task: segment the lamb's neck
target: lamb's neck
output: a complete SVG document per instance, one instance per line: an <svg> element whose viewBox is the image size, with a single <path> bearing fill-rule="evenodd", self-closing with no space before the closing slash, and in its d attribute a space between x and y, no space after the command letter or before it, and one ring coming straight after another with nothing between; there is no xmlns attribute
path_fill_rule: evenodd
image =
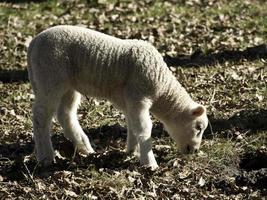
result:
<svg viewBox="0 0 267 200"><path fill-rule="evenodd" d="M184 111L191 106L194 102L186 91L178 81L177 81L175 77L174 80L170 81L170 83L165 87L163 91L154 103L151 109L152 114L157 118L164 121L173 116L173 112L177 115L178 115Z"/></svg>

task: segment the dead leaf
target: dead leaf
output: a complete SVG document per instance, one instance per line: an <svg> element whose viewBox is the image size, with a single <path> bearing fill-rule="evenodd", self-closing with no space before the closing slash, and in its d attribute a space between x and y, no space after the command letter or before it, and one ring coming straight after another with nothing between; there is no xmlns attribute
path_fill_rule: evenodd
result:
<svg viewBox="0 0 267 200"><path fill-rule="evenodd" d="M200 176L199 182L198 180L198 185L202 187L205 185L205 181L202 176L201 178Z"/></svg>

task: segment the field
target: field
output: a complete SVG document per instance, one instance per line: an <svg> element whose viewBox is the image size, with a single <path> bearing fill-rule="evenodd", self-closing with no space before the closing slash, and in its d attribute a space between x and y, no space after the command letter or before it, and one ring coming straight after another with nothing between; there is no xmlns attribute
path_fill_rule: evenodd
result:
<svg viewBox="0 0 267 200"><path fill-rule="evenodd" d="M267 3L263 0L196 0L140 1L118 0L62 0L52 1L8 0L0 2L0 199L174 199L265 199L267 195L267 25ZM57 155L55 165L45 169L38 165L33 153L31 108L34 97L28 80L26 58L28 45L32 38L44 29L59 24L80 25L122 38L133 38L146 40L152 43L164 57L179 81L195 100L207 106L210 125L205 132L200 152L193 155L181 155L177 150L174 143L159 122L154 119L153 134L153 149L160 167L155 171L140 166L137 158L124 154L126 139L125 117L107 101L84 98L79 110L79 120L85 132L89 137L97 153L87 157L74 154L74 149L71 143L63 137L62 130L55 119L52 138Z"/></svg>

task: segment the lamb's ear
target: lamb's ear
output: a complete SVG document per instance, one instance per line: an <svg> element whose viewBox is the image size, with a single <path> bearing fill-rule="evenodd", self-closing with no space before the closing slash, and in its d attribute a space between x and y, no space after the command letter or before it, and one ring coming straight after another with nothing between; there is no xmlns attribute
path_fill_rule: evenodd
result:
<svg viewBox="0 0 267 200"><path fill-rule="evenodd" d="M202 115L206 110L207 109L203 106L199 105L198 106L192 109L191 110L190 112L191 116L195 118L196 117L198 117Z"/></svg>

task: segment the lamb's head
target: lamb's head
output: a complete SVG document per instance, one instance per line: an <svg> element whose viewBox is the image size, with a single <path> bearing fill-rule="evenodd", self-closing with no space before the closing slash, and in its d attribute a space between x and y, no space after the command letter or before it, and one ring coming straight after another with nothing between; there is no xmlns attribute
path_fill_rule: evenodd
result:
<svg viewBox="0 0 267 200"><path fill-rule="evenodd" d="M172 117L168 119L168 120L164 122L164 125L167 131L177 144L179 149L182 153L193 153L197 151L200 147L201 142L203 133L206 128L207 128L208 124L208 120L206 112L206 108L204 106L196 104L182 112L173 113Z"/></svg>

